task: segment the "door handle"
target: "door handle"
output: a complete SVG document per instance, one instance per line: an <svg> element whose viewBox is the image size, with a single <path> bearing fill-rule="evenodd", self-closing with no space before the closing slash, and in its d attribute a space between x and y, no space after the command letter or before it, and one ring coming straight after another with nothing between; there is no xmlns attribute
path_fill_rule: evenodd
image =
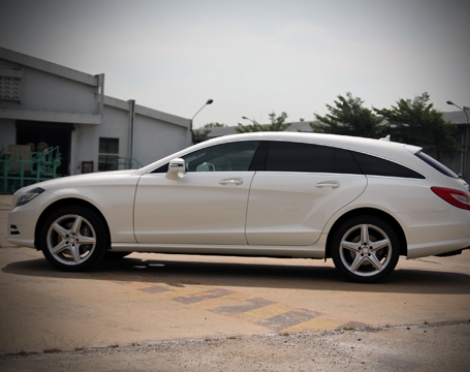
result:
<svg viewBox="0 0 470 372"><path fill-rule="evenodd" d="M330 187L334 189L335 189L340 187L340 183L335 181L324 181L326 182L321 182L317 184L316 185L317 188Z"/></svg>
<svg viewBox="0 0 470 372"><path fill-rule="evenodd" d="M243 184L243 180L241 179L236 178L232 179L225 179L220 181L219 184L224 185L235 185L237 186Z"/></svg>

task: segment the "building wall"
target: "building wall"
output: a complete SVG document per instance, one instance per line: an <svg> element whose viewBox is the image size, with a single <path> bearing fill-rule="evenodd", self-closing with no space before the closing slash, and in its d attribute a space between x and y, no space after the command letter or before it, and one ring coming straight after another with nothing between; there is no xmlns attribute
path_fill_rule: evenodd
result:
<svg viewBox="0 0 470 372"><path fill-rule="evenodd" d="M140 115L136 115L134 127L133 146L133 152L132 157L136 159L143 165L149 164L159 159L184 148L188 146L186 135L189 131L182 127L169 124L164 122L152 120L153 119Z"/></svg>
<svg viewBox="0 0 470 372"><path fill-rule="evenodd" d="M8 149L8 145L17 143L16 142L16 132L15 125L16 121L15 120L3 119L0 118L0 153L1 151L5 151Z"/></svg>
<svg viewBox="0 0 470 372"><path fill-rule="evenodd" d="M105 106L103 113L103 123L98 125L76 125L72 137L73 148L72 149L73 158L71 162L71 168L74 174L82 173L81 165L83 161L92 161L94 172L98 171L99 138L119 138L119 157L126 157L128 117L128 113L122 110L113 107Z"/></svg>
<svg viewBox="0 0 470 372"><path fill-rule="evenodd" d="M81 166L83 161L93 161L94 171L98 170L99 138L119 138L119 157L124 158L131 157L129 153L130 107L129 102L106 97L103 113L103 123L99 125L76 125L72 137L72 148L73 158L71 168L74 174L81 173ZM172 153L180 150L188 146L188 128L143 115L137 113L134 118L133 135L132 158L136 159L141 165L146 165Z"/></svg>
<svg viewBox="0 0 470 372"><path fill-rule="evenodd" d="M27 66L0 59L0 69L16 69L21 71L21 101L2 101L1 108L8 108L26 110L65 112L84 114L93 114L97 113L98 105L98 78L88 75L88 79L81 81L72 80L66 77L53 74Z"/></svg>
<svg viewBox="0 0 470 372"><path fill-rule="evenodd" d="M22 93L22 98L21 105L23 109L41 110L50 111L60 111L78 113L94 114L97 110L97 91L96 87L62 78L54 75L31 69L26 69L23 74Z"/></svg>

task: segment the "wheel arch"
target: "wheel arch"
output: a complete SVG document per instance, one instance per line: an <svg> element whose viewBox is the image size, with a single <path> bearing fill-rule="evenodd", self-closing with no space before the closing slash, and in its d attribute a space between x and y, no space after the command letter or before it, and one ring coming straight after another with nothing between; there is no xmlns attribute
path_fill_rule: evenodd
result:
<svg viewBox="0 0 470 372"><path fill-rule="evenodd" d="M48 206L41 214L36 225L34 239L34 244L37 250L40 250L40 246L39 242L40 238L40 232L43 226L45 221L50 214L59 209L65 207L71 207L78 206L86 208L95 213L97 217L101 219L105 228L108 242L111 243L111 236L108 224L105 217L98 208L92 204L88 202L81 199L75 198L65 198L57 201Z"/></svg>
<svg viewBox="0 0 470 372"><path fill-rule="evenodd" d="M331 258L331 242L336 231L341 224L347 220L354 217L361 216L373 216L381 219L390 224L396 233L400 242L400 255L407 256L407 242L405 234L401 226L396 219L389 214L383 211L377 209L371 208L360 208L348 212L340 217L333 225L328 234L326 245L325 258Z"/></svg>

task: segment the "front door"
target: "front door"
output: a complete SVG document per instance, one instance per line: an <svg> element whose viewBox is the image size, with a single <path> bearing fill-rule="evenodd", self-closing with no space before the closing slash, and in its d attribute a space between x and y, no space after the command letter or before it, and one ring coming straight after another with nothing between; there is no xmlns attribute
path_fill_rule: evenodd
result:
<svg viewBox="0 0 470 372"><path fill-rule="evenodd" d="M248 170L259 143L252 141L226 144L202 149L184 156L186 172L179 178L173 180L166 177L166 173L150 173L141 177L137 188L134 215L135 234L138 243L151 244L226 245L246 245L245 227L248 198L250 185L255 172Z"/></svg>

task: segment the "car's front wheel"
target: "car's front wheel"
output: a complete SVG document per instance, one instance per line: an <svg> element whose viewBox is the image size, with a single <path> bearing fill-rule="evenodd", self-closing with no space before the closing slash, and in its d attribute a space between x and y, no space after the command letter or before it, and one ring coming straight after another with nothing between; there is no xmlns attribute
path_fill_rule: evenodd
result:
<svg viewBox="0 0 470 372"><path fill-rule="evenodd" d="M397 264L400 252L400 244L397 235L393 229L388 223L381 219L373 216L359 216L350 219L341 224L334 234L331 247L331 254L336 267L340 271L350 279L356 282L369 283L375 282L382 279L393 271Z"/></svg>
<svg viewBox="0 0 470 372"><path fill-rule="evenodd" d="M65 271L79 271L88 270L103 260L109 245L105 227L103 221L95 213L88 209L80 206L72 206L59 209L53 212L45 221L40 232L40 247L47 260L54 266Z"/></svg>

